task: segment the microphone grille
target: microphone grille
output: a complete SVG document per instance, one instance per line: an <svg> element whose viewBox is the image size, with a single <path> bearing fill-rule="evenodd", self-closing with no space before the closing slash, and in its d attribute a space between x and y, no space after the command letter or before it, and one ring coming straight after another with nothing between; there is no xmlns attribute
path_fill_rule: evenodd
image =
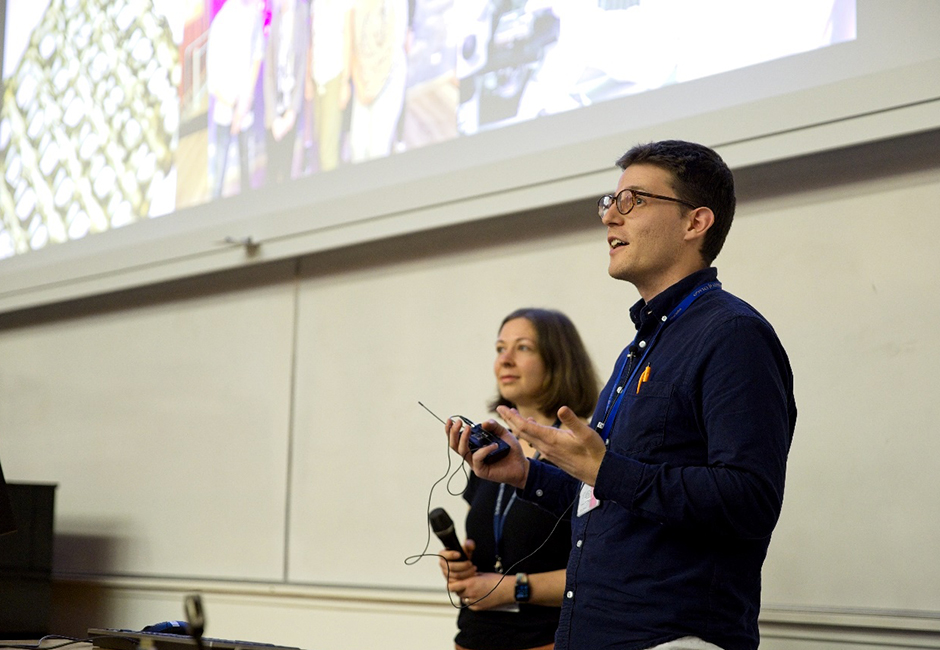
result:
<svg viewBox="0 0 940 650"><path fill-rule="evenodd" d="M449 528L453 528L454 525L452 520L446 511L442 508L434 508L429 514L429 520L432 528L436 533L445 531Z"/></svg>

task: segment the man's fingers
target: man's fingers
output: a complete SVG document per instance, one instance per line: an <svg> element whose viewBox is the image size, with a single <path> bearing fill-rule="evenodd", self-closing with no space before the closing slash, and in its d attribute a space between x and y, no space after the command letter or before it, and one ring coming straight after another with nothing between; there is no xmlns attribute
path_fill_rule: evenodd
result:
<svg viewBox="0 0 940 650"><path fill-rule="evenodd" d="M518 437L523 437L529 433L529 429L532 424L530 421L522 417L516 409L503 406L498 406L497 411L500 415L510 426L514 433Z"/></svg>
<svg viewBox="0 0 940 650"><path fill-rule="evenodd" d="M573 431L577 429L583 423L573 410L566 406L562 406L557 412L557 415L563 426Z"/></svg>

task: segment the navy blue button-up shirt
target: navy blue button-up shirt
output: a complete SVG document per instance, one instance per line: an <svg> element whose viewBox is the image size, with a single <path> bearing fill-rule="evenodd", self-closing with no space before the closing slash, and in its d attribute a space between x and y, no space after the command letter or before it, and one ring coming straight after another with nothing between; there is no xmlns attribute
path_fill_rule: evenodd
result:
<svg viewBox="0 0 940 650"><path fill-rule="evenodd" d="M685 636L697 636L728 650L757 648L761 567L782 505L786 461L796 417L791 368L786 354L770 324L748 304L721 289L703 294L675 320L666 323L642 364L640 370L629 384L615 420L607 424L608 446L593 490L599 506L577 515L580 483L554 467L532 460L529 477L521 496L559 514L572 507L572 549L567 569L567 581L555 650L637 650ZM630 311L638 332L634 344L641 354L664 317L698 286L717 279L717 269L708 268L689 276L646 303L640 301ZM599 399L592 423L602 419L630 346L627 346Z"/></svg>

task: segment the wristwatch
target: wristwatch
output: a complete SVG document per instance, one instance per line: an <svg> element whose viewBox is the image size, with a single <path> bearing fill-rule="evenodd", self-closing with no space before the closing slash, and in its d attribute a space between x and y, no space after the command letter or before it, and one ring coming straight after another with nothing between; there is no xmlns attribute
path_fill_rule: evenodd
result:
<svg viewBox="0 0 940 650"><path fill-rule="evenodd" d="M522 603L529 602L531 595L531 590L527 573L516 573L515 589L514 593L516 602Z"/></svg>

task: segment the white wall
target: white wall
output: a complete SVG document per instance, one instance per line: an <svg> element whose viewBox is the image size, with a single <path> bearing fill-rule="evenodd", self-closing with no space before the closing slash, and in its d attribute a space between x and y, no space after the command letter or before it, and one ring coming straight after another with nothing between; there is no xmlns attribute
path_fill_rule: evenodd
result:
<svg viewBox="0 0 940 650"><path fill-rule="evenodd" d="M276 580L282 577L293 333L293 287L289 268L266 271L264 280L232 277L218 289L205 281L162 287L142 294L122 294L96 301L94 305L62 305L27 326L4 329L0 349L1 454L10 479L58 483L56 570L66 572L133 573Z"/></svg>
<svg viewBox="0 0 940 650"><path fill-rule="evenodd" d="M0 316L0 455L9 481L57 482L55 631L77 634L92 626L132 628L180 616L184 592L204 592L210 635L297 645L306 648L447 648L455 623L433 557L408 567L403 560L425 549L428 491L446 469L447 455L440 425L417 404L419 399L443 416L457 412L482 419L491 390L492 341L502 316L524 305L560 307L578 324L602 377L631 333L626 310L637 297L631 287L607 278L604 233L595 216L592 199L256 267ZM764 570L764 647L781 650L869 643L876 647L940 647L940 567L935 560L940 530L940 439L935 435L940 379L940 266L932 234L940 218L940 131L737 170L740 201L735 225L718 263L725 288L747 299L773 322L791 357L800 412L788 472L785 506ZM459 517L461 503L438 485L431 500Z"/></svg>

